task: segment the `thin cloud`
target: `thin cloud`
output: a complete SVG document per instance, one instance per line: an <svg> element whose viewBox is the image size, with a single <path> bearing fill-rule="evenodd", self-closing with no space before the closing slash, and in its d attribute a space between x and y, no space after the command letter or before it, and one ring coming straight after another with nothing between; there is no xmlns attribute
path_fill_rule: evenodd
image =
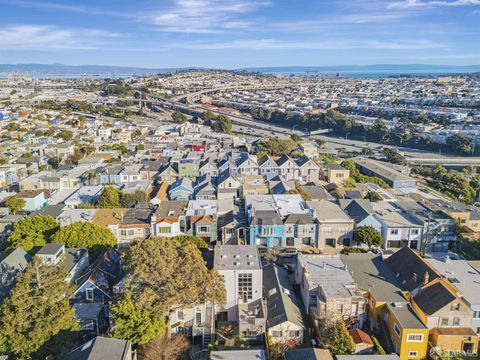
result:
<svg viewBox="0 0 480 360"><path fill-rule="evenodd" d="M437 43L426 40L406 41L400 41L396 42L372 40L350 41L314 42L290 41L284 41L273 39L259 39L255 40L238 40L230 42L216 42L204 43L200 42L172 44L166 47L174 48L200 50L221 50L234 49L257 50L283 50L296 49L329 50L362 49L408 50L440 48L447 48L446 44Z"/></svg>
<svg viewBox="0 0 480 360"><path fill-rule="evenodd" d="M39 50L43 51L58 50L94 50L106 45L113 39L120 37L120 34L96 29L85 29L63 28L51 25L13 25L0 30L0 49L17 50L23 51L28 50Z"/></svg>
<svg viewBox="0 0 480 360"><path fill-rule="evenodd" d="M441 7L451 7L472 6L476 6L480 5L480 0L457 0L447 1L449 0L441 1L436 1L438 0L433 1L413 0L403 0L405 1L400 1L389 4L387 8L394 9L411 9L418 8Z"/></svg>
<svg viewBox="0 0 480 360"><path fill-rule="evenodd" d="M257 10L271 5L271 1L231 0L175 0L173 6L146 19L158 26L159 30L170 32L193 33L216 33L223 32L234 29L248 29L252 24L251 20L243 18L244 16Z"/></svg>

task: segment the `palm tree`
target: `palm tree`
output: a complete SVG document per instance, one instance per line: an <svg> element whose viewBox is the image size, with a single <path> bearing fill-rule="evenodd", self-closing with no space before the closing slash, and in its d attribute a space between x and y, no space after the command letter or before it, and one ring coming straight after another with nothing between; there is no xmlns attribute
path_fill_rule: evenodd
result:
<svg viewBox="0 0 480 360"><path fill-rule="evenodd" d="M96 170L91 170L87 172L87 178L90 185L91 185L95 182L96 184L96 179L98 178L98 174L97 174Z"/></svg>

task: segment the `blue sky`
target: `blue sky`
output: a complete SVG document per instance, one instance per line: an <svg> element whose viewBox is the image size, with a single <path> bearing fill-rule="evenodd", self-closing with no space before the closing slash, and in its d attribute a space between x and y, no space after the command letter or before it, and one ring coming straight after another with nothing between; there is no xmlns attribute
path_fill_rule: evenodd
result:
<svg viewBox="0 0 480 360"><path fill-rule="evenodd" d="M0 0L2 19L0 26L0 63L45 63L121 65L148 67L174 67L197 66L228 68L260 66L308 65L396 64L419 63L467 65L480 64L480 0L132 0L91 0L87 1L59 0Z"/></svg>

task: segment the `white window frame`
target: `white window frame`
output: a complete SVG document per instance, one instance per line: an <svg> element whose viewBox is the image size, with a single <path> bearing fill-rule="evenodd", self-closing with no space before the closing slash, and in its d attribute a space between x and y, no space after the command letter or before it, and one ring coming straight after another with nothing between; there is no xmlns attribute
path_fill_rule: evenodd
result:
<svg viewBox="0 0 480 360"><path fill-rule="evenodd" d="M87 288L86 291L86 300L91 301L95 300L94 299L94 290L90 288Z"/></svg>

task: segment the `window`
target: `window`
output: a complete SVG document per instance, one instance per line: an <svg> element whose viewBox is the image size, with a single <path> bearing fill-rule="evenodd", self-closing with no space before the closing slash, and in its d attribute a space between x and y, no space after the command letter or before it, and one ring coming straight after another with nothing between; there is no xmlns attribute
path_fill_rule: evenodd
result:
<svg viewBox="0 0 480 360"><path fill-rule="evenodd" d="M454 316L452 325L455 326L459 326L460 324L460 318L456 317L455 318Z"/></svg>
<svg viewBox="0 0 480 360"><path fill-rule="evenodd" d="M177 318L179 321L183 321L184 319L184 314L182 310L178 310L177 313Z"/></svg>
<svg viewBox="0 0 480 360"><path fill-rule="evenodd" d="M416 351L410 351L408 355L410 357L416 357L418 356L418 352Z"/></svg>
<svg viewBox="0 0 480 360"><path fill-rule="evenodd" d="M390 232L391 235L398 235L399 231L398 229L391 229Z"/></svg>
<svg viewBox="0 0 480 360"><path fill-rule="evenodd" d="M451 306L451 311L459 311L460 309L460 304L458 303L452 303Z"/></svg>
<svg viewBox="0 0 480 360"><path fill-rule="evenodd" d="M449 322L449 318L442 318L441 321L441 326L448 326Z"/></svg>
<svg viewBox="0 0 480 360"><path fill-rule="evenodd" d="M208 226L199 226L198 232L201 233L209 233L210 231L210 227Z"/></svg>
<svg viewBox="0 0 480 360"><path fill-rule="evenodd" d="M480 334L480 327L477 327L477 332L476 330L477 334Z"/></svg>
<svg viewBox="0 0 480 360"><path fill-rule="evenodd" d="M419 234L419 230L418 229L414 229L411 231L412 235L418 235Z"/></svg>
<svg viewBox="0 0 480 360"><path fill-rule="evenodd" d="M200 310L198 309L197 308L195 315L195 321L197 325L201 325L201 315L202 315Z"/></svg>
<svg viewBox="0 0 480 360"><path fill-rule="evenodd" d="M337 305L336 309L337 313L343 313L344 308L343 304L337 304Z"/></svg>
<svg viewBox="0 0 480 360"><path fill-rule="evenodd" d="M272 337L282 337L282 331L272 331Z"/></svg>
<svg viewBox="0 0 480 360"><path fill-rule="evenodd" d="M323 227L322 230L322 234L331 234L332 232L332 228L330 227Z"/></svg>
<svg viewBox="0 0 480 360"><path fill-rule="evenodd" d="M244 301L242 302L247 302L253 299L252 273L245 273L243 274L238 274L238 297Z"/></svg>
<svg viewBox="0 0 480 360"><path fill-rule="evenodd" d="M245 338L254 338L258 335L257 334L255 331L249 330L245 330L247 331L242 331L242 336Z"/></svg>
<svg viewBox="0 0 480 360"><path fill-rule="evenodd" d="M407 342L422 342L423 340L423 334L408 334L407 338Z"/></svg>
<svg viewBox="0 0 480 360"><path fill-rule="evenodd" d="M94 299L94 294L93 289L89 289L91 288L87 289L86 290L86 300L89 300L90 301Z"/></svg>
<svg viewBox="0 0 480 360"><path fill-rule="evenodd" d="M401 334L400 330L396 324L394 324L394 330L396 334L397 334L400 338Z"/></svg>
<svg viewBox="0 0 480 360"><path fill-rule="evenodd" d="M274 229L272 228L268 228L262 227L262 232L261 230L262 235L267 236L273 235L274 233Z"/></svg>
<svg viewBox="0 0 480 360"><path fill-rule="evenodd" d="M171 227L167 226L163 226L165 227L159 227L158 229L159 233L165 234L166 233L170 233L171 231Z"/></svg>
<svg viewBox="0 0 480 360"><path fill-rule="evenodd" d="M289 337L292 338L296 338L300 337L301 333L300 335L300 331L296 331L290 330L289 333Z"/></svg>
<svg viewBox="0 0 480 360"><path fill-rule="evenodd" d="M475 311L474 314L474 316L472 317L476 318L480 318L480 311Z"/></svg>

